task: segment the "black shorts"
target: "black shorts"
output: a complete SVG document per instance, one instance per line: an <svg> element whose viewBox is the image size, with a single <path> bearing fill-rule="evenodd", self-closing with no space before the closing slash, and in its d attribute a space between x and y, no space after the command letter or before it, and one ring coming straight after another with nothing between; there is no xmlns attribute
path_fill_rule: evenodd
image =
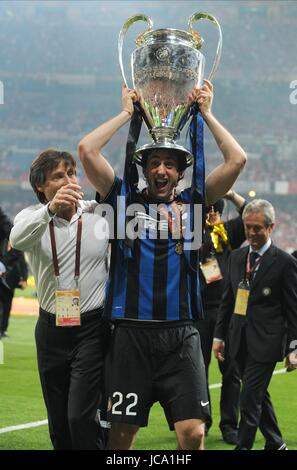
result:
<svg viewBox="0 0 297 470"><path fill-rule="evenodd" d="M164 410L170 429L174 429L174 422L190 419L197 419L208 420L210 412L207 391L205 369L200 344L200 338L197 329L191 324L180 325L175 322L173 327L169 324L164 325L159 323L147 326L143 326L137 322L126 321L116 325L112 336L111 349L108 358L108 419L113 423L121 423L146 426L148 422L149 411L154 402L159 401Z"/></svg>

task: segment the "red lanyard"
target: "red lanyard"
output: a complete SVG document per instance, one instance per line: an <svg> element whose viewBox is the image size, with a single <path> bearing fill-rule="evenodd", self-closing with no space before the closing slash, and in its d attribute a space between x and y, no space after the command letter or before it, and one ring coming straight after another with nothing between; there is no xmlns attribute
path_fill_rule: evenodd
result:
<svg viewBox="0 0 297 470"><path fill-rule="evenodd" d="M175 215L176 222L174 225L172 214L165 207L161 207L160 212L167 220L169 232L170 232L172 237L176 239L181 240L183 239L182 224L182 211L178 208L178 204L174 201L171 205L173 211Z"/></svg>
<svg viewBox="0 0 297 470"><path fill-rule="evenodd" d="M80 274L80 258L81 244L82 226L82 222L81 215L78 220L77 235L76 245L75 268L75 279L78 279ZM57 253L55 236L54 231L54 226L53 221L52 219L49 223L50 234L52 253L53 258L54 270L56 278L58 278L60 273L59 272L59 267Z"/></svg>

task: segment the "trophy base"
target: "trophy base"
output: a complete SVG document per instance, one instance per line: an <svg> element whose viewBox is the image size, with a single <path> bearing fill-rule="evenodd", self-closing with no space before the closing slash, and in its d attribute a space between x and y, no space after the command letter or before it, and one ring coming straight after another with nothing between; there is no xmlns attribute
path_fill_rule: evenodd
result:
<svg viewBox="0 0 297 470"><path fill-rule="evenodd" d="M176 128L172 127L154 127L149 131L154 141L158 143L162 143L166 142L173 143L177 140L179 136L179 132Z"/></svg>
<svg viewBox="0 0 297 470"><path fill-rule="evenodd" d="M166 150L171 152L176 155L177 155L179 163L179 167L180 171L183 171L193 163L193 156L190 151L184 148L184 147L173 142L164 141L162 142L152 142L151 144L147 144L137 149L132 160L136 163L142 166L145 165L148 155L158 150Z"/></svg>

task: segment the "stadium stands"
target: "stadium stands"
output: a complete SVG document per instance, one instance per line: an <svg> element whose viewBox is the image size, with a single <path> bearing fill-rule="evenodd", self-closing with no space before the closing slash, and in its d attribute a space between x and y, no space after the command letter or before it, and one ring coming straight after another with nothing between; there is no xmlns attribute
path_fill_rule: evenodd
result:
<svg viewBox="0 0 297 470"><path fill-rule="evenodd" d="M76 154L76 146L82 135L120 110L121 79L117 55L117 35L123 23L136 10L131 2L15 2L1 1L0 6L0 60L1 66L0 79L4 86L4 104L0 106L0 201L11 217L34 198L26 181L29 164L38 152L49 146L68 149ZM296 236L297 170L295 159L297 151L296 127L297 107L289 102L290 82L297 79L297 69L294 47L296 43L297 5L293 2L243 2L203 2L203 10L215 14L221 22L224 37L222 61L215 79L215 113L238 138L250 155L249 162L236 187L244 194L254 188L259 196L271 199L279 210L278 244L289 251L297 248ZM186 7L172 1L169 9L160 2L143 1L140 9L153 18L155 27L173 27L185 29L188 17L197 9L197 2L187 2ZM127 127L107 148L109 159L120 171L123 165ZM217 35L202 25L202 33L206 40L205 56L208 68L212 60ZM209 172L217 163L218 155L208 141L206 132L206 165ZM93 194L79 167L79 174L87 194ZM136 36L133 31L127 38L127 45ZM142 141L147 141L148 135L144 130ZM118 8L115 16L115 7L121 4L122 8Z"/></svg>

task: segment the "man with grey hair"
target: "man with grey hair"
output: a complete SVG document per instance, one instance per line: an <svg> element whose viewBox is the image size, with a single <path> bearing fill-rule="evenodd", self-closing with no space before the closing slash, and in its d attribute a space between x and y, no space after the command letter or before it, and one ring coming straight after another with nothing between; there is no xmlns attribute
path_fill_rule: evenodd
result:
<svg viewBox="0 0 297 470"><path fill-rule="evenodd" d="M258 213L263 214L266 226L273 226L275 223L275 212L274 208L270 202L266 200L260 199L256 199L247 204L243 212L243 220L247 214L254 213L252 214Z"/></svg>
<svg viewBox="0 0 297 470"><path fill-rule="evenodd" d="M269 383L276 363L286 358L287 371L297 369L297 355L294 347L297 339L297 262L293 257L274 245L270 238L275 222L275 214L273 206L268 201L259 199L251 202L244 208L243 219L248 246L233 251L230 256L222 302L216 325L213 347L214 353L219 361L224 361L224 341L228 334L229 355L237 361L242 379L242 386L240 404L241 419L240 419L237 450L252 449L258 426L265 437L265 450L287 450L279 428L268 390Z"/></svg>

